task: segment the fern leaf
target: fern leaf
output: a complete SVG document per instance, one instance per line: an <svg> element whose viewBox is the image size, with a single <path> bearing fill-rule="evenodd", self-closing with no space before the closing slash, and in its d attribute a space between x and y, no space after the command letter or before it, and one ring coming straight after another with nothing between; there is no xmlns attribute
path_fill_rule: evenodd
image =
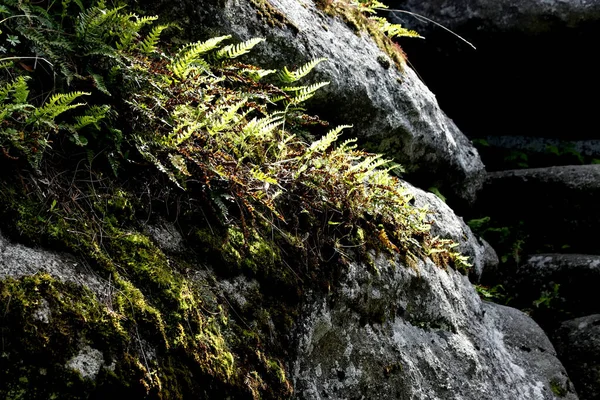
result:
<svg viewBox="0 0 600 400"><path fill-rule="evenodd" d="M13 87L14 92L13 97L13 104L26 104L29 94L29 90L26 81L28 80L21 76L15 80Z"/></svg>
<svg viewBox="0 0 600 400"><path fill-rule="evenodd" d="M326 60L326 58L319 58L311 61L305 64L299 68L295 71L289 71L287 67L280 71L278 75L280 80L285 83L292 83L297 81L309 74L318 64Z"/></svg>
<svg viewBox="0 0 600 400"><path fill-rule="evenodd" d="M84 115L74 117L76 124L73 125L73 128L78 131L85 127L89 125L93 125L96 129L100 130L98 123L106 117L110 110L110 105L96 106L98 105L90 107L88 110L86 110Z"/></svg>
<svg viewBox="0 0 600 400"><path fill-rule="evenodd" d="M304 102L313 96L317 90L329 84L329 82L320 82L315 84L302 88L295 97L292 97L291 104L296 105L300 104L300 103Z"/></svg>
<svg viewBox="0 0 600 400"><path fill-rule="evenodd" d="M409 37L425 39L420 34L413 30L406 29L399 24L393 24L389 22L384 18L380 17L370 17L370 20L374 21L378 26L379 30L387 36L391 38L398 37Z"/></svg>
<svg viewBox="0 0 600 400"><path fill-rule="evenodd" d="M104 78L100 75L92 72L91 71L90 76L92 78L94 85L99 91L108 96L111 96L111 94L108 90L104 81Z"/></svg>
<svg viewBox="0 0 600 400"><path fill-rule="evenodd" d="M141 43L139 44L139 48L141 52L145 54L149 54L155 51L156 47L160 38L161 33L166 29L170 27L170 25L161 25L154 27Z"/></svg>
<svg viewBox="0 0 600 400"><path fill-rule="evenodd" d="M312 143L309 149L308 148L308 153L319 152L324 152L331 147L331 146L338 138L342 130L348 128L352 128L352 125L341 125L331 130L324 136L320 139Z"/></svg>
<svg viewBox="0 0 600 400"><path fill-rule="evenodd" d="M216 59L232 59L248 53L249 51L259 43L260 43L266 40L263 38L253 38L241 43L234 45L230 45L226 46L218 51L216 55Z"/></svg>
<svg viewBox="0 0 600 400"><path fill-rule="evenodd" d="M273 73L278 72L275 70L270 70L254 69L244 68L239 72L247 76L254 81L258 81L264 77Z"/></svg>
<svg viewBox="0 0 600 400"><path fill-rule="evenodd" d="M209 39L206 41L193 43L183 47L175 56L169 67L176 77L184 80L191 71L199 67L204 69L210 71L209 65L203 60L198 57L218 47L222 41L229 39L232 35L226 35Z"/></svg>
<svg viewBox="0 0 600 400"><path fill-rule="evenodd" d="M76 99L82 96L91 94L91 93L76 91L75 92L54 94L44 105L36 109L33 114L32 118L29 122L37 122L40 120L44 121L52 120L59 115L71 109L84 105L84 103L70 104Z"/></svg>

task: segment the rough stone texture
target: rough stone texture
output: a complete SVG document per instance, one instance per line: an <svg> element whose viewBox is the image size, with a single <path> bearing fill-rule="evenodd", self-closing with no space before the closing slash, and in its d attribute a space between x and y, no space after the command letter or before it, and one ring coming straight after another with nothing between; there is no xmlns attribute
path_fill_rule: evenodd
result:
<svg viewBox="0 0 600 400"><path fill-rule="evenodd" d="M99 299L103 299L107 297L109 293L109 283L96 275L79 260L67 254L32 248L17 243L13 243L3 236L0 231L0 279L13 278L18 278L44 272L64 282L69 282L88 287L97 295ZM45 319L43 309L38 317Z"/></svg>
<svg viewBox="0 0 600 400"><path fill-rule="evenodd" d="M407 184L405 184L414 197L414 205L421 208L426 208L430 211L429 220L432 224L431 231L432 235L447 239L451 239L460 245L456 248L463 254L469 256L470 262L473 266L470 275L472 281L476 282L480 279L484 270L489 269L493 270L497 268L499 261L495 251L486 241L474 235L470 228L466 225L462 217L457 216L451 208L438 197L435 194L426 192Z"/></svg>
<svg viewBox="0 0 600 400"><path fill-rule="evenodd" d="M389 57L381 51L368 35L356 33L339 18L333 18L319 11L312 1L278 0L264 1L284 14L291 27L280 28L268 26L266 22L256 16L256 10L249 0L229 1L217 4L210 1L192 2L182 0L166 5L174 18L184 14L188 21L195 21L190 26L194 38L227 33L244 40L253 37L265 37L267 41L253 50L253 61L272 67L299 66L314 58L326 57L328 61L319 65L310 79L314 81L330 81L330 85L322 89L310 104L321 116L336 124L353 124L354 128L345 137L358 137L373 149L386 153L405 166L414 182L423 187L438 186L449 198L472 202L483 181L484 167L476 150L450 119L440 110L435 97L419 79L412 69L407 66L402 74L389 64ZM161 0L155 0L160 12Z"/></svg>
<svg viewBox="0 0 600 400"><path fill-rule="evenodd" d="M79 372L83 378L91 379L95 379L100 369L104 364L104 360L102 352L85 345L77 355L67 362L67 367L75 370Z"/></svg>
<svg viewBox="0 0 600 400"><path fill-rule="evenodd" d="M509 226L511 222L525 221L528 235L527 244L530 249L550 248L563 249L570 253L599 254L600 250L596 236L589 233L596 230L600 222L600 165L583 165L505 171L490 173L476 206L482 215L488 215Z"/></svg>
<svg viewBox="0 0 600 400"><path fill-rule="evenodd" d="M428 261L418 266L418 271L380 258L376 263L379 273L374 273L365 265L351 264L339 288L326 298L316 298L307 305L299 332L299 354L294 363L293 374L297 397L303 399L348 399L352 398L401 399L573 399L577 398L564 369L557 359L552 345L543 332L529 317L517 310L480 301L466 277L455 272L442 270ZM564 391L564 397L556 395L557 387Z"/></svg>
<svg viewBox="0 0 600 400"><path fill-rule="evenodd" d="M600 314L596 314L567 321L563 323L554 336L554 340L559 356L573 380L581 399L584 400L594 400L600 398Z"/></svg>
<svg viewBox="0 0 600 400"><path fill-rule="evenodd" d="M595 47L600 30L600 0L395 0L386 2L391 8L407 10L423 15L447 27L474 44L478 50L474 50L451 34L431 23L424 23L405 14L397 13L395 21L420 32L427 40L402 40L401 43L416 70L436 95L442 107L468 137L481 137L491 135L515 135L562 138L568 140L598 138L596 126L596 104L587 100L600 90L600 84L594 54L588 50ZM569 76L569 84L561 84L557 79L557 67L561 76Z"/></svg>
<svg viewBox="0 0 600 400"><path fill-rule="evenodd" d="M553 293L555 283L559 285L557 297L552 304L555 314L562 316L579 317L600 312L600 302L598 302L597 288L600 287L600 256L573 254L540 254L529 257L524 264L520 266L507 278L512 291L518 296L515 300L524 305L529 305L544 292Z"/></svg>

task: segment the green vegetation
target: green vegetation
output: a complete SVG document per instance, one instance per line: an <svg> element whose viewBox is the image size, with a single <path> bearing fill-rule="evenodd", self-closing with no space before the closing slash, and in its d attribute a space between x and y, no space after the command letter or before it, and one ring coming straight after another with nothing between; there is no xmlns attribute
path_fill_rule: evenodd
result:
<svg viewBox="0 0 600 400"><path fill-rule="evenodd" d="M403 69L406 61L406 56L400 46L392 39L402 37L422 38L417 32L404 28L398 24L391 24L387 19L375 15L378 10L384 10L389 7L377 0L319 0L315 3L324 11L331 16L337 16L341 18L351 27L357 32L365 32L370 35L381 50L388 55L397 67L401 70Z"/></svg>
<svg viewBox="0 0 600 400"><path fill-rule="evenodd" d="M335 285L338 272L351 259L369 259L372 249L415 266L421 258L430 257L439 265L465 269L469 264L450 241L430 236L425 212L410 205L410 196L389 172L393 167L380 156L362 151L350 140L336 144L345 126L326 130L326 123L307 113L302 104L327 82L305 85L298 82L325 59L313 60L295 70L265 70L239 60L263 39L232 44L228 35L176 47L161 43L160 34L172 25L152 25L156 18L131 14L122 3L109 8L104 1L39 2L3 0L0 42L6 43L0 74L0 171L1 230L22 241L66 250L78 256L103 283L106 294L92 292L43 274L0 282L0 309L6 311L0 323L3 337L1 394L6 398L59 398L106 397L114 393L151 398L192 398L230 395L245 398L287 398L293 393L284 368L289 355L285 343L265 347L274 330L290 330L300 297L306 287L324 291ZM233 310L215 282L214 273L227 277L241 273L256 279L265 288L242 310ZM149 238L144 221L176 220L189 246L188 254L166 253ZM104 363L95 381L83 377L64 365L86 345L101 351ZM51 324L30 317L47 302ZM208 259L214 271L200 268ZM31 361L33 354L49 355Z"/></svg>
<svg viewBox="0 0 600 400"><path fill-rule="evenodd" d="M559 397L565 397L568 393L568 389L557 379L551 379L550 383L550 387L553 393Z"/></svg>

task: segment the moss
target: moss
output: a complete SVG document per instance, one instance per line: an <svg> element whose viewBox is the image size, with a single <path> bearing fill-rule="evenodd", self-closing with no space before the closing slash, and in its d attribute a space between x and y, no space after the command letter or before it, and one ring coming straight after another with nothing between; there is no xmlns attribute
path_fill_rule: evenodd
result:
<svg viewBox="0 0 600 400"><path fill-rule="evenodd" d="M127 334L120 316L112 312L87 289L70 284L60 282L45 274L17 279L7 279L0 282L0 306L5 312L1 321L3 347L0 362L1 379L3 383L0 387L0 397L8 399L26 398L31 399L46 399L51 398L72 399L83 398L91 394L103 392L106 385L123 391L128 395L138 395L145 392L144 383L147 375L138 361L139 356L130 352L132 338ZM83 342L102 352L105 364L96 381L84 378L66 365L78 352ZM36 313L43 304L47 304L48 320L36 317ZM104 370L111 363L113 371Z"/></svg>
<svg viewBox="0 0 600 400"><path fill-rule="evenodd" d="M557 379L556 380L555 378L550 380L550 387L552 391L556 396L561 397L561 398L566 396L568 392L567 388Z"/></svg>
<svg viewBox="0 0 600 400"><path fill-rule="evenodd" d="M292 22L287 19L283 13L282 13L269 2L269 0L250 0L251 4L255 7L257 11L257 15L271 27L288 27L295 32L299 32L299 30Z"/></svg>

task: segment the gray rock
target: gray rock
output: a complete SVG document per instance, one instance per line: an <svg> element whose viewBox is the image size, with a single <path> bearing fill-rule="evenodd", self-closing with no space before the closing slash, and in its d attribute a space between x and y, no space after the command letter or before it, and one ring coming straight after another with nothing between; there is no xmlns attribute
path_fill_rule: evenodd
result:
<svg viewBox="0 0 600 400"><path fill-rule="evenodd" d="M67 367L80 373L83 378L91 379L95 379L102 366L104 365L104 360L102 352L89 346L84 346L77 355L67 362Z"/></svg>
<svg viewBox="0 0 600 400"><path fill-rule="evenodd" d="M531 249L552 248L556 250L563 249L567 252L589 254L599 254L599 248L595 235L590 235L600 223L600 165L584 165L582 166L568 166L494 172L489 174L486 183L478 201L478 208L482 214L489 215L506 226L521 221L525 223L524 229L529 236L526 244Z"/></svg>
<svg viewBox="0 0 600 400"><path fill-rule="evenodd" d="M559 355L573 381L582 400L592 400L600 398L600 314L596 314L567 321L563 323L554 336L554 342Z"/></svg>
<svg viewBox="0 0 600 400"><path fill-rule="evenodd" d="M476 150L450 119L440 109L435 97L419 79L412 69L407 66L402 73L389 65L389 57L381 51L373 40L366 34L358 34L338 18L333 18L320 11L312 1L274 0L270 3L285 16L289 26L282 28L268 26L266 21L256 17L256 10L249 0L230 1L219 4L206 0L201 2L180 1L175 5L168 3L169 13L175 18L179 13L185 13L194 23L192 37L230 33L244 40L253 37L265 37L267 41L253 50L253 61L272 67L299 66L314 58L326 57L328 61L319 65L311 79L315 81L330 81L330 85L322 89L310 103L324 118L338 124L353 124L354 128L345 137L358 137L372 149L385 153L404 165L417 184L425 187L437 186L452 199L458 199L469 203L473 201L483 181L484 167ZM160 6L162 1L154 0Z"/></svg>
<svg viewBox="0 0 600 400"><path fill-rule="evenodd" d="M431 224L431 234L446 239L451 239L460 245L457 248L461 253L468 256L473 267L470 274L471 280L477 283L485 270L495 270L500 262L494 250L486 241L474 235L470 228L466 225L462 217L457 216L452 209L437 196L435 194L426 192L407 184L405 184L408 189L414 196L414 205L418 207L428 209L430 212L428 220Z"/></svg>
<svg viewBox="0 0 600 400"><path fill-rule="evenodd" d="M551 306L555 317L569 316L573 318L596 313L600 313L600 303L598 302L597 289L600 285L600 256L575 254L538 254L528 258L524 264L519 266L509 278L509 285L517 296L516 300L523 304L531 304L544 292L554 295L554 286L558 285L556 298L552 298Z"/></svg>
<svg viewBox="0 0 600 400"><path fill-rule="evenodd" d="M564 369L556 358L554 349L542 330L526 315L515 309L481 302L466 277L452 271L443 270L427 261L418 266L418 271L382 258L375 261L379 273L374 273L365 265L351 264L340 288L326 298L317 296L307 307L299 331L299 348L292 372L298 399L357 399L361 398L394 399L577 399Z"/></svg>
<svg viewBox="0 0 600 400"><path fill-rule="evenodd" d="M88 287L101 299L106 299L110 292L110 283L98 276L80 260L68 254L33 248L9 241L0 231L0 280L8 278L18 278L39 273L46 273L64 282L69 282ZM39 318L45 321L44 311L40 310Z"/></svg>

